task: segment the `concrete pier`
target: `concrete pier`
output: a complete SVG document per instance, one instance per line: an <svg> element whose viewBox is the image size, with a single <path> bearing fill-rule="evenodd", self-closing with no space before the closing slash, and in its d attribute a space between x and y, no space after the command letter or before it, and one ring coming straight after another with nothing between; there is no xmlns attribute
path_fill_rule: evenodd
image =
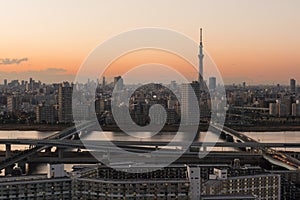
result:
<svg viewBox="0 0 300 200"><path fill-rule="evenodd" d="M6 155L5 153L7 159L8 158L10 157L12 152L11 149L11 144L5 144L5 149Z"/></svg>
<svg viewBox="0 0 300 200"><path fill-rule="evenodd" d="M10 158L12 154L11 146L12 145L8 143L6 144L5 145L5 157L6 159ZM14 166L12 165L10 166L9 166L5 168L5 175L11 174Z"/></svg>
<svg viewBox="0 0 300 200"><path fill-rule="evenodd" d="M64 157L64 148L58 148L57 150L58 154L58 158L61 159Z"/></svg>

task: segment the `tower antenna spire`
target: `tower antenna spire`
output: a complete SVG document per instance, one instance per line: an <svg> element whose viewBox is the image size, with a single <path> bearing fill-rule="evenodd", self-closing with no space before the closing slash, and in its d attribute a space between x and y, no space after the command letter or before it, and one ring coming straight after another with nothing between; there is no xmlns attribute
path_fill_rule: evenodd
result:
<svg viewBox="0 0 300 200"><path fill-rule="evenodd" d="M199 74L198 81L200 85L201 88L204 88L202 87L203 81L203 61L204 55L203 50L202 35L202 28L200 28L200 38L199 53L198 57L199 59Z"/></svg>
<svg viewBox="0 0 300 200"><path fill-rule="evenodd" d="M200 28L200 45L202 45L202 28Z"/></svg>

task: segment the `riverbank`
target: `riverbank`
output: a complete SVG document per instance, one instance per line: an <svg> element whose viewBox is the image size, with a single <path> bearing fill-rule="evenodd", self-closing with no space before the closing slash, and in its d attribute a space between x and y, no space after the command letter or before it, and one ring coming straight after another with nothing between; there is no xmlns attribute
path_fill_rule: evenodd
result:
<svg viewBox="0 0 300 200"><path fill-rule="evenodd" d="M237 131L242 132L276 132L295 131L300 131L300 125L278 125L266 126L268 125L263 126L259 125L260 126L244 126L238 125L240 126L234 125L230 126L229 127Z"/></svg>
<svg viewBox="0 0 300 200"><path fill-rule="evenodd" d="M0 130L3 131L7 130L8 131L15 131L13 130L20 131L39 131L43 132L48 131L60 131L65 129L69 127L70 127L70 125L60 124L0 124Z"/></svg>
<svg viewBox="0 0 300 200"><path fill-rule="evenodd" d="M2 131L6 130L11 131L15 130L20 131L43 131L41 132L48 131L60 131L65 129L71 126L72 125L60 124L29 124L31 125L25 124L0 124L0 130ZM269 125L271 126L265 125L252 126L234 125L228 125L228 127L241 132L272 132L293 131L300 131L300 125ZM166 125L168 126L164 126L161 132L177 132L179 128L179 126L173 125ZM105 126L101 128L104 130L102 131L122 132L122 131L119 127L115 126ZM201 132L207 131L208 127L207 123L199 126L199 131L203 131Z"/></svg>

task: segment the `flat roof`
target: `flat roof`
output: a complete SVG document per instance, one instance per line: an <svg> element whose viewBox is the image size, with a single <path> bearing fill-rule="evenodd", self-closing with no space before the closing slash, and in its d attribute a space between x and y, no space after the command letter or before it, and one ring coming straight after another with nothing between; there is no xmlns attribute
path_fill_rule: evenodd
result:
<svg viewBox="0 0 300 200"><path fill-rule="evenodd" d="M204 195L200 197L202 198L200 199L205 200L214 200L223 199L221 200L230 199L254 199L256 198L252 195Z"/></svg>

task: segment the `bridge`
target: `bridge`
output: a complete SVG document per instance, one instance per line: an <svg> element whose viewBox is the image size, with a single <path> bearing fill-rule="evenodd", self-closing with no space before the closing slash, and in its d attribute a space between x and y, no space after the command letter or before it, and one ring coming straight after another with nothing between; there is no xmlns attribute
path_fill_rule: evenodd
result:
<svg viewBox="0 0 300 200"><path fill-rule="evenodd" d="M103 140L84 140L83 144L81 140L57 139L0 139L0 144L21 145L27 145L39 147L49 146L54 147L68 148L72 148L100 150L104 150L108 147L108 143L111 143L119 147L146 147L144 146L153 147L163 147L167 145L171 146L170 145L169 141L133 141L117 140L113 141ZM223 147L244 148L248 148L246 147L253 148L300 148L300 143L262 143L250 141L248 142L193 142L190 146L192 147L205 149L205 147ZM172 147L186 146L187 142L179 141L177 142L172 142ZM74 134L79 131L71 133Z"/></svg>
<svg viewBox="0 0 300 200"><path fill-rule="evenodd" d="M218 164L225 164L230 165L235 159L239 159L241 165L248 164L255 165L259 165L263 163L268 163L264 160L263 156L258 154L245 152L233 151L226 152L220 151L211 151L203 158L199 158L198 152L191 152L183 154L180 158L175 154L161 154L160 158L168 157L166 158L174 157L176 164L215 164L215 161L218 160ZM50 152L52 153L44 152L38 152L35 156L30 158L30 160L26 161L29 165L29 166L37 164L45 163L53 163L76 164L95 164L101 162L105 160L105 156L100 161L97 159L87 151L78 152L74 151L64 151L62 156L58 156L58 152ZM124 155L116 152L110 154L110 163L121 163L124 159ZM140 154L140 159L142 163L147 163L148 157L146 157L142 154ZM130 160L130 157L126 157L126 161ZM161 163L163 159L159 159L159 163ZM106 155L106 152L100 155ZM0 152L0 159L2 157ZM151 160L152 163L156 161ZM135 160L137 159L135 154Z"/></svg>
<svg viewBox="0 0 300 200"><path fill-rule="evenodd" d="M265 159L271 163L278 166L285 168L289 170L299 170L300 168L300 161L292 157L281 152L276 151L271 147L276 147L276 145L274 146L261 146L259 145L264 143L260 143L253 139L239 132L224 126L223 128L217 125L213 125L214 128L233 137L238 139L239 140L235 140L239 143L248 143L257 144L257 146L253 145L252 150L254 152L262 154ZM282 142L283 147L281 148L286 148L283 146L289 146L289 144L283 144ZM295 146L297 146L296 143Z"/></svg>
<svg viewBox="0 0 300 200"><path fill-rule="evenodd" d="M4 173L10 173L11 169L11 168L14 164L31 156L52 146L47 145L43 146L39 145L30 146L30 148L15 155L11 156L12 152L11 151L11 143L7 142L6 144L5 142L6 148L6 159L0 162L0 170L6 169ZM54 140L61 140L72 137L72 136L76 134L81 130L86 128L89 127L95 123L96 122L92 122L88 121L90 122L84 122L76 127L74 126L44 138L45 141L53 139Z"/></svg>
<svg viewBox="0 0 300 200"><path fill-rule="evenodd" d="M85 141L84 144L79 140L70 140L70 137L77 134L81 131L86 129L93 125L96 122L85 122L76 127L72 127L52 135L43 139L0 139L0 144L6 144L6 159L0 161L0 170L5 169L10 169L11 166L31 156L30 160L35 160L32 156L39 152L56 146L60 151L61 155L58 156L57 160L66 159L62 157L63 152L60 148L70 148L94 150L105 153L120 154L120 149L134 152L143 153L150 152L162 147L169 145L169 141L108 141L114 145L109 145L107 141ZM177 147L182 147L187 145L182 141L173 143L173 149L169 149L163 148L163 150L159 156L167 156L178 155L178 151L183 152L183 159L191 156L195 156L195 153L199 155L199 151L206 151L208 147L230 147L244 149L252 149L248 154L262 156L267 160L275 165L277 165L292 170L298 169L300 165L300 161L277 151L271 148L300 148L300 143L260 143L241 133L227 127L221 128L216 125L212 126L218 130L223 132L227 135L237 138L236 142L232 141L228 142L194 142L191 144L189 149L177 149ZM16 154L12 156L11 147L12 144L23 145L31 145L29 149ZM69 158L81 162L80 158L78 159L73 154L74 158ZM231 158L235 158L237 153L231 153ZM223 151L223 155L227 154ZM79 152L74 152L74 154L78 153Z"/></svg>

